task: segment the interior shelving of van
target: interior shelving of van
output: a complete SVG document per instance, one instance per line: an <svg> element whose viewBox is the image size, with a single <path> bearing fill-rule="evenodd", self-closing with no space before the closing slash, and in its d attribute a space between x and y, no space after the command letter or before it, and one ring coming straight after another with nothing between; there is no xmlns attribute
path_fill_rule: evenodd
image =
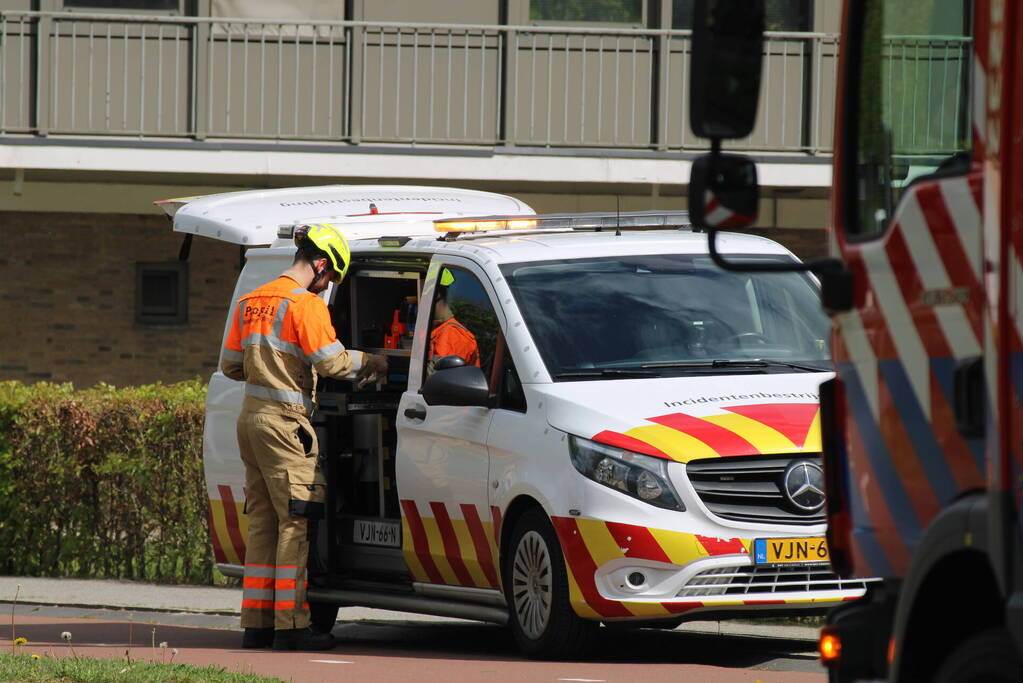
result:
<svg viewBox="0 0 1023 683"><path fill-rule="evenodd" d="M427 263L397 264L358 264L334 293L330 305L333 323L340 340L349 348L388 356L389 366L387 376L374 384L359 389L353 381L319 378L317 390L317 410L313 419L320 438L323 465L328 482L327 514L322 531L335 542L319 544L329 555L319 560L325 564L328 585L356 582L387 583L392 591L396 586L407 586L411 592L411 581L401 551L401 517L395 479L395 457L396 435L394 419L403 389L407 385L414 329Z"/></svg>

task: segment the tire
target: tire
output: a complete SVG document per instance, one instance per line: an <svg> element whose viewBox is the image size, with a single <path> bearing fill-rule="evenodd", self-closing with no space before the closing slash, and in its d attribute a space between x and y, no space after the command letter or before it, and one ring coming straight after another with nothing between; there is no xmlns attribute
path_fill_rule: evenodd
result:
<svg viewBox="0 0 1023 683"><path fill-rule="evenodd" d="M338 618L339 606L333 604L310 601L309 603L311 624L316 631L323 633L330 633L334 627Z"/></svg>
<svg viewBox="0 0 1023 683"><path fill-rule="evenodd" d="M1015 646L1007 630L1003 628L994 628L980 633L970 638L954 649L950 655L940 665L935 678L935 683L1007 683L1023 681L1023 663L1016 653Z"/></svg>
<svg viewBox="0 0 1023 683"><path fill-rule="evenodd" d="M588 652L596 635L599 623L585 620L576 615L569 602L568 580L562 551L553 527L544 512L539 509L532 509L523 514L515 524L504 565L505 594L509 608L509 621L513 636L520 650L528 657L545 660L578 658Z"/></svg>

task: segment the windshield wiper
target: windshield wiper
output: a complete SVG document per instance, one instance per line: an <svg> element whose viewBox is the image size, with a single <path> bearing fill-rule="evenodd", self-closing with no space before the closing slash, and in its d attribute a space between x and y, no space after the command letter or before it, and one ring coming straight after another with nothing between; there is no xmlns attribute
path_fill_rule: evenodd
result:
<svg viewBox="0 0 1023 683"><path fill-rule="evenodd" d="M784 361L761 359L757 359L758 362L773 366L780 366L810 372L829 372L831 368L825 368L804 364L795 363Z"/></svg>
<svg viewBox="0 0 1023 683"><path fill-rule="evenodd" d="M717 359L708 361L683 361L675 362L671 361L650 363L641 365L641 368L724 368L743 368L786 367L808 372L828 372L828 368L823 368L783 361L759 359L731 360Z"/></svg>
<svg viewBox="0 0 1023 683"><path fill-rule="evenodd" d="M603 368L605 369L580 370L568 371L556 374L554 379L573 378L602 377L645 377L656 376L660 374L648 369Z"/></svg>

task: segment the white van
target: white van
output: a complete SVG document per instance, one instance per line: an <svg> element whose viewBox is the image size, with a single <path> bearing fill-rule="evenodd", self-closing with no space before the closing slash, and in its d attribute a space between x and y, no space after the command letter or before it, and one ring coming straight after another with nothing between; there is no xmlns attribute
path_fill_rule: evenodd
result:
<svg viewBox="0 0 1023 683"><path fill-rule="evenodd" d="M330 186L235 193L164 202L177 231L249 245L248 258L230 301L280 274L292 261L294 225L333 222L349 237L353 261L346 281L324 293L339 337L346 346L389 355L389 376L378 385L361 389L342 381L320 379L314 415L328 487L327 509L310 562L310 599L316 624L329 628L340 605L361 605L509 623L522 650L535 658L578 655L600 623L673 626L684 618L819 609L863 594L864 582L838 579L827 564L817 386L828 374L827 324L811 277L797 273L735 273L719 270L708 257L706 236L690 231L684 212L540 216L512 197L457 189L385 186ZM221 572L241 577L245 548L243 469L234 437L243 386L217 372L209 383L204 453L214 551ZM478 359L429 358L432 312L441 294L476 346ZM750 259L790 262L792 254L771 240L726 234L717 240L721 252Z"/></svg>

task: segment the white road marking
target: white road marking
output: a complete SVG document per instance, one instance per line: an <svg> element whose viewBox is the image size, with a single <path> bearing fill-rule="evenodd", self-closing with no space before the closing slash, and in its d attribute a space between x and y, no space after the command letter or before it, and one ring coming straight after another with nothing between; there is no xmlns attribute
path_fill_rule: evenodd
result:
<svg viewBox="0 0 1023 683"><path fill-rule="evenodd" d="M337 664L350 664L355 662L350 661L338 660L312 659L314 660L309 660L309 662L314 663Z"/></svg>
<svg viewBox="0 0 1023 683"><path fill-rule="evenodd" d="M583 683L606 683L606 679L599 679L577 678L557 678L558 681L574 682Z"/></svg>

